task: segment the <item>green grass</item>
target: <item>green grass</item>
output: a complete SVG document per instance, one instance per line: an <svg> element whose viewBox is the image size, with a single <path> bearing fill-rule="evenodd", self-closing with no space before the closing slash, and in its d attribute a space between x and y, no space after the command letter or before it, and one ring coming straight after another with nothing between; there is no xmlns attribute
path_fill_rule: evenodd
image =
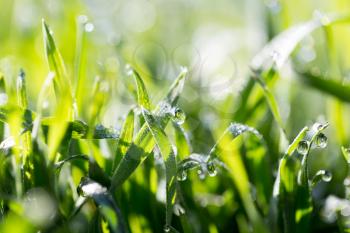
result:
<svg viewBox="0 0 350 233"><path fill-rule="evenodd" d="M80 15L75 28L75 48L69 57L70 49L61 49L66 42L42 19L43 58L36 74L44 73L45 77L41 82L23 69L14 68L2 59L0 64L0 112L0 232L256 232L260 233L325 232L349 232L350 187L349 183L350 139L349 108L350 95L348 81L345 76L347 66L337 43L337 34L350 24L350 15L342 13L319 15L303 23L288 25L288 11L280 15L284 20L278 34L273 33L273 23L265 23L273 38L251 60L248 73L240 90L212 102L212 96L204 91L202 80L196 80L194 70L176 65L176 72L168 72L165 77L158 77L157 70L161 63L156 53L149 52L147 61L135 61L123 42L114 48L118 53L118 59L109 57L106 63L98 63L98 43L94 44L89 36L88 20ZM317 59L311 63L298 58L308 38L317 38ZM7 47L12 43L9 34L6 38ZM32 40L26 46L36 46Z"/></svg>

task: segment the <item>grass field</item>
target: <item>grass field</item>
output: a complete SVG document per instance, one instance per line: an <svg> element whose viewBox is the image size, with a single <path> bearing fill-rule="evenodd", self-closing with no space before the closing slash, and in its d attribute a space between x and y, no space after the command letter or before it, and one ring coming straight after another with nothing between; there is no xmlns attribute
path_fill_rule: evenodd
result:
<svg viewBox="0 0 350 233"><path fill-rule="evenodd" d="M55 232L69 233L98 232L174 232L213 233L220 232L265 233L350 232L350 56L350 2L343 0L328 1L254 0L220 0L216 1L182 0L102 0L65 0L61 1L5 0L0 2L0 128L0 232L22 233Z"/></svg>

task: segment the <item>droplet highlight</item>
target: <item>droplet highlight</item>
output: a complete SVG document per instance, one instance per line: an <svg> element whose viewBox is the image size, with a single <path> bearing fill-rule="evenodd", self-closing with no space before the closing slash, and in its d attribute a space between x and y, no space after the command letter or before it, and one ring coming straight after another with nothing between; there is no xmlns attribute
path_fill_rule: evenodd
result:
<svg viewBox="0 0 350 233"><path fill-rule="evenodd" d="M207 163L207 168L209 176L214 177L215 175L216 177L217 171L216 167L213 161L211 161Z"/></svg>
<svg viewBox="0 0 350 233"><path fill-rule="evenodd" d="M315 142L317 146L321 148L325 148L327 145L328 139L325 134L321 133L319 133L316 137Z"/></svg>
<svg viewBox="0 0 350 233"><path fill-rule="evenodd" d="M177 107L176 106L173 110L172 116L172 120L176 123L181 125L182 124L185 122L186 116L183 110Z"/></svg>
<svg viewBox="0 0 350 233"><path fill-rule="evenodd" d="M324 174L322 176L322 180L325 182L330 182L332 179L332 173L329 171L324 171Z"/></svg>
<svg viewBox="0 0 350 233"><path fill-rule="evenodd" d="M303 140L299 142L297 149L298 153L303 154L301 155L306 155L308 153L309 149L309 142L304 140Z"/></svg>
<svg viewBox="0 0 350 233"><path fill-rule="evenodd" d="M177 180L180 181L185 181L187 178L187 171L183 170L182 170L178 172L177 176Z"/></svg>

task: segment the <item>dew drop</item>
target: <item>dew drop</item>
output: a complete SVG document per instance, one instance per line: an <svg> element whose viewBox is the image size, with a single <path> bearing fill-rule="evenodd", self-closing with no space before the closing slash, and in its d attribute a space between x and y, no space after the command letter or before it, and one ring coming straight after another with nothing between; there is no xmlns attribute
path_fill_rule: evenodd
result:
<svg viewBox="0 0 350 233"><path fill-rule="evenodd" d="M133 73L133 69L130 64L127 64L125 67L126 74L129 76L131 76Z"/></svg>
<svg viewBox="0 0 350 233"><path fill-rule="evenodd" d="M180 181L185 181L187 178L187 171L183 170L182 170L178 172L177 176L177 180Z"/></svg>
<svg viewBox="0 0 350 233"><path fill-rule="evenodd" d="M199 168L197 171L198 176L202 181L204 179L206 175L202 168Z"/></svg>
<svg viewBox="0 0 350 233"><path fill-rule="evenodd" d="M214 162L211 161L207 163L207 168L209 176L214 177L212 176L216 176L217 172L217 170L215 166Z"/></svg>
<svg viewBox="0 0 350 233"><path fill-rule="evenodd" d="M332 179L332 173L328 171L324 171L324 174L322 176L322 180L325 182L330 182Z"/></svg>
<svg viewBox="0 0 350 233"><path fill-rule="evenodd" d="M164 228L164 232L170 232L171 229L169 225L165 225Z"/></svg>
<svg viewBox="0 0 350 233"><path fill-rule="evenodd" d="M306 155L308 153L309 147L309 143L310 142L303 140L299 142L297 149L298 153L303 154L301 155Z"/></svg>
<svg viewBox="0 0 350 233"><path fill-rule="evenodd" d="M327 145L328 138L322 133L319 133L316 137L315 141L317 146L321 148L325 148Z"/></svg>
<svg viewBox="0 0 350 233"><path fill-rule="evenodd" d="M185 122L186 116L182 109L181 109L177 107L176 106L173 110L173 115L172 120L176 123L181 125L182 124Z"/></svg>
<svg viewBox="0 0 350 233"><path fill-rule="evenodd" d="M86 23L84 27L85 31L88 32L92 32L94 29L94 25L91 23Z"/></svg>

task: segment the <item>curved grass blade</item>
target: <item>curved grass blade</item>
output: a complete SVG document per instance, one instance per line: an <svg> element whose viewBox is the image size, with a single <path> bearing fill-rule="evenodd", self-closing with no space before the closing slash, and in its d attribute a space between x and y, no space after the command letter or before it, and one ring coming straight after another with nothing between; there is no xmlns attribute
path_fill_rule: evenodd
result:
<svg viewBox="0 0 350 233"><path fill-rule="evenodd" d="M80 155L74 155L69 157L65 159L55 163L55 168L58 170L56 171L58 174L64 164L71 161L76 160L82 160L89 161L89 157L86 155L82 154Z"/></svg>
<svg viewBox="0 0 350 233"><path fill-rule="evenodd" d="M86 177L83 177L77 189L79 195L88 198L92 198L98 207L99 211L108 223L109 229L112 233L127 232L125 224L123 218L119 209L113 199L111 195L108 193L107 188L98 183L91 179Z"/></svg>
<svg viewBox="0 0 350 233"><path fill-rule="evenodd" d="M177 172L175 155L170 142L167 136L158 123L157 123L155 118L146 110L142 108L142 113L145 119L145 121L163 157L165 165L166 179L166 224L165 228L171 228L171 223L174 201L175 203L176 189L176 172Z"/></svg>
<svg viewBox="0 0 350 233"><path fill-rule="evenodd" d="M149 153L153 150L155 143L150 132L149 131L148 127L145 123L137 134L133 142L122 159L118 166L115 170L112 177L112 181L111 190L112 192L124 182L133 172L141 162L142 158L147 157ZM175 105L182 91L187 72L187 70L183 70L179 75L171 86L166 97L165 97L164 101L160 102L155 110L155 115L161 114L164 110L164 102L171 106ZM161 129L165 128L169 120L169 117L162 117L160 124Z"/></svg>
<svg viewBox="0 0 350 233"><path fill-rule="evenodd" d="M131 145L134 132L134 109L131 109L127 115L127 116L122 127L119 138L113 165L112 171L114 171L120 160L126 153L130 145Z"/></svg>
<svg viewBox="0 0 350 233"><path fill-rule="evenodd" d="M242 160L240 156L236 155L237 152L233 150L232 144L235 139L244 133L247 132L251 133L261 139L263 139L261 135L258 131L251 127L242 124L236 123L231 123L231 125L227 128L223 134L219 139L211 150L209 155L208 160L213 160L219 155L227 155L225 156L219 156L230 169L232 171L231 174L246 213L255 230L261 232L267 233L268 231L267 227L264 223L261 216L256 208L250 192L249 182L248 175Z"/></svg>
<svg viewBox="0 0 350 233"><path fill-rule="evenodd" d="M335 23L340 23L345 22L350 20L350 14L335 14L331 15L319 17L292 27L288 29L281 33L273 39L253 58L251 63L251 67L254 71L258 71L267 70L274 66L278 69L283 65L295 48L300 41L306 36L316 29L326 24L328 26Z"/></svg>
<svg viewBox="0 0 350 233"><path fill-rule="evenodd" d="M295 210L292 208L295 204L295 200L296 180L296 175L300 166L294 158L291 158L291 156L298 146L301 140L305 137L309 127L304 127L295 138L286 151L279 163L278 171L273 190L273 194L270 206L270 221L272 224L272 228L276 230L278 228L277 223L278 216L282 213L283 215L284 231L288 231L293 232L295 229L295 223L294 216Z"/></svg>

